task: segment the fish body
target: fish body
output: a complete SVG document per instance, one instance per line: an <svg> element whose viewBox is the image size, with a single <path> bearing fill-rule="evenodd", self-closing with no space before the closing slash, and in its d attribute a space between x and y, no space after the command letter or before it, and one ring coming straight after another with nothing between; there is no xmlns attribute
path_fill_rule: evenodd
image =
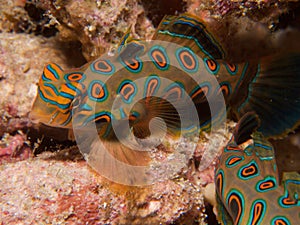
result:
<svg viewBox="0 0 300 225"><path fill-rule="evenodd" d="M167 114L164 118L159 112L163 111L171 114L172 109L154 100L150 100L151 96L158 97L171 101L186 103L187 99L191 99L195 106L202 107L200 111L202 128L206 129L205 125L209 124L210 117L204 113L208 112L207 98L217 99L219 97L228 100L238 85L246 70L248 63L236 65L207 58L201 59L188 48L176 45L171 47L162 42L156 42L148 47L146 43L137 43L147 49L135 56L137 58L136 65L126 65L126 61L119 56L111 57L101 57L82 68L64 72L57 64L49 64L45 68L38 85L38 94L31 113L31 119L36 119L45 124L51 126L67 128L72 128L72 116L79 118L77 125L81 127L93 122L109 122L113 119L118 120L135 117L136 120L141 121L149 114L160 116L167 120L171 119ZM138 100L143 100L130 113L125 105L131 106ZM192 63L195 68L185 65L184 57ZM130 43L123 51L130 51ZM113 104L119 106L114 109ZM158 62L163 58L164 62ZM180 59L180 54L184 55ZM125 107L120 107L121 103ZM153 57L161 57L156 59Z"/></svg>
<svg viewBox="0 0 300 225"><path fill-rule="evenodd" d="M300 175L295 172L284 173L282 184L280 182L274 154L274 150L271 144L264 138L262 134L254 131L257 125L249 124L255 120L253 113L247 113L241 120L238 125L238 131L234 133L234 137L223 150L216 171L215 179L217 198L219 202L219 207L218 211L219 219L223 224L270 224L274 225L285 224L299 224L300 218ZM244 148L238 145L247 140L251 139L254 141Z"/></svg>

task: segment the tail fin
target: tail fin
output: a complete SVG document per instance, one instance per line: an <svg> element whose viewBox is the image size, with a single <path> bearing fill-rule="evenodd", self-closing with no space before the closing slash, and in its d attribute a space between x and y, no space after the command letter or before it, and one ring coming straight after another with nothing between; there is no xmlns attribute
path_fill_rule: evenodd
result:
<svg viewBox="0 0 300 225"><path fill-rule="evenodd" d="M66 73L56 64L52 63L47 65L46 65L40 78L38 85L38 91L37 96L33 104L32 109L29 116L32 121L37 123L39 122L49 126L55 126L67 128L71 128L71 105L77 92L78 88L77 83L85 76L80 72L76 72Z"/></svg>
<svg viewBox="0 0 300 225"><path fill-rule="evenodd" d="M300 122L300 53L283 56L282 55L262 60L256 75L248 87L248 94L246 100L238 107L237 111L240 116L250 111L254 111L259 116L261 123L258 131L262 132L265 137L280 138L286 135L299 126Z"/></svg>
<svg viewBox="0 0 300 225"><path fill-rule="evenodd" d="M211 32L205 24L201 19L195 16L188 14L183 14L179 16L165 16L158 27L157 30L152 39L155 40L160 40L168 42L176 43L180 45L187 46L193 50L197 54L202 57L210 57L216 59L225 59L225 54L222 48L219 44L219 42L211 33Z"/></svg>

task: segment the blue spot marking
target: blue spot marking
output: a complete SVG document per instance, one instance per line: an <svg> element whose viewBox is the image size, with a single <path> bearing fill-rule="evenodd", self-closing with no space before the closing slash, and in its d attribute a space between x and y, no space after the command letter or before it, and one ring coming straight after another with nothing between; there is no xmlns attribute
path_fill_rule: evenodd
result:
<svg viewBox="0 0 300 225"><path fill-rule="evenodd" d="M244 180L248 180L253 178L259 175L260 174L259 169L256 162L254 161L256 160L252 160L247 164L245 165L240 168L237 174L240 179ZM248 169L246 168L251 166L253 166L255 169L255 173L252 174L248 176L247 175L243 175L242 173L244 169Z"/></svg>
<svg viewBox="0 0 300 225"><path fill-rule="evenodd" d="M140 113L136 111L131 111L133 112L130 112L132 116L136 117L134 118L139 118L140 117Z"/></svg>
<svg viewBox="0 0 300 225"><path fill-rule="evenodd" d="M44 96L44 95L40 89L39 87L38 90L39 95L43 101L47 102L54 105L57 105L57 102L50 100Z"/></svg>
<svg viewBox="0 0 300 225"><path fill-rule="evenodd" d="M195 19L183 16L181 18L185 19L186 20L192 21L193 22L184 21L179 19L178 18L176 22L174 22L174 25L178 24L182 24L187 25L193 28L194 28L204 35L205 35L205 39L209 39L211 43L214 43L214 45L216 48L221 58L224 54L222 50L218 50L222 48L221 47L216 45L217 42L211 37L207 35L207 32L205 32L205 27L203 27L203 24L196 20ZM212 57L210 53L204 49L204 48L201 44L198 39L193 36L187 36L183 34L172 32L168 30L163 30L165 31L159 30L158 33L161 33L170 35L176 37L185 38L190 39L196 42L197 45L202 51L203 52L210 57ZM169 23L170 22L165 22L162 24L168 25Z"/></svg>
<svg viewBox="0 0 300 225"><path fill-rule="evenodd" d="M86 104L82 104L81 107L81 109L85 111L91 111L92 109L92 107L85 103Z"/></svg>
<svg viewBox="0 0 300 225"><path fill-rule="evenodd" d="M126 115L123 109L124 108L121 108L119 109L121 118L122 119L126 118Z"/></svg>
<svg viewBox="0 0 300 225"><path fill-rule="evenodd" d="M180 96L177 97L182 98L183 96L183 94L185 90L184 85L180 82L176 81L178 82L175 82L171 84L166 88L165 89L166 93L168 93L170 91L175 88L179 88L180 90ZM171 99L167 98L166 100L173 102L170 100L174 100L173 98Z"/></svg>
<svg viewBox="0 0 300 225"><path fill-rule="evenodd" d="M261 222L265 215L267 205L266 204L265 200L261 199L257 199L259 200L256 200L252 203L251 210L248 223L246 224L253 224L254 215L258 216L256 214L255 208L256 204L259 204L259 202L262 206L263 207L262 210L261 214L260 214L258 219L255 224L256 225L262 224L261 223Z"/></svg>
<svg viewBox="0 0 300 225"><path fill-rule="evenodd" d="M106 111L102 111L97 113L96 113L88 117L84 123L84 125L85 125L90 122L96 119L97 118L102 116L105 115L109 116L111 119L112 121L114 117L113 116L110 112Z"/></svg>
<svg viewBox="0 0 300 225"><path fill-rule="evenodd" d="M85 80L86 79L86 75L85 74L81 72L76 72L74 73L70 72L72 73L68 73L64 75L64 79L67 81L72 82L76 82L74 81L69 80L68 76L69 78L69 75L76 74L81 74L82 76L80 80L76 81L77 82L81 82Z"/></svg>
<svg viewBox="0 0 300 225"><path fill-rule="evenodd" d="M175 54L176 56L176 58L180 65L183 70L190 73L194 73L198 71L199 65L198 60L194 53L190 48L186 47L182 47L177 49ZM180 58L180 54L185 51L189 53L189 55L193 58L195 65L193 69L190 69L185 66Z"/></svg>
<svg viewBox="0 0 300 225"><path fill-rule="evenodd" d="M156 67L161 70L168 70L169 68L169 66L170 62L166 51L164 47L157 45L155 46L153 46L148 53L148 55ZM154 59L152 55L153 51L154 51L156 50L160 51L163 55L165 60L166 66L162 67L157 63L156 59Z"/></svg>
<svg viewBox="0 0 300 225"><path fill-rule="evenodd" d="M254 148L254 146L252 145L247 146L244 150L244 153L248 156L252 156Z"/></svg>
<svg viewBox="0 0 300 225"><path fill-rule="evenodd" d="M59 107L61 109L68 109L70 105L71 104L59 104L55 101L50 100L44 96L41 90L39 89L38 88L39 95L42 99L44 101L53 105L55 105Z"/></svg>
<svg viewBox="0 0 300 225"><path fill-rule="evenodd" d="M59 91L57 90L56 86L50 83L45 83L44 86L49 87L54 91L57 96L59 95Z"/></svg>
<svg viewBox="0 0 300 225"><path fill-rule="evenodd" d="M289 208L295 206L300 206L300 201L298 201L296 200L295 204L290 205L286 205L282 203L283 198L287 198L289 197L288 188L289 183L295 184L296 185L300 185L300 181L298 180L288 179L287 181L286 179L284 185L285 195L279 198L279 203L282 207L287 208ZM296 199L298 199L298 193L294 193L293 192L294 196L289 196Z"/></svg>
<svg viewBox="0 0 300 225"><path fill-rule="evenodd" d="M217 178L219 174L221 174L222 180L221 194L220 198L221 196L223 199L224 195L224 187L226 187L226 182L225 184L226 180L225 178L224 171L221 169L220 168L218 172L217 172L215 177ZM215 180L215 184L217 184L217 180ZM219 188L218 186L217 188Z"/></svg>
<svg viewBox="0 0 300 225"><path fill-rule="evenodd" d="M151 96L155 96L155 95L157 92L159 88L161 83L160 78L160 77L154 74L149 76L148 76L145 82L144 93L143 97L145 98L146 97L150 97L148 96L147 96L149 88L149 82L152 80L156 80L157 82L157 84L151 94Z"/></svg>
<svg viewBox="0 0 300 225"><path fill-rule="evenodd" d="M108 96L108 93L105 83L101 82L103 81L98 80L94 80L89 84L88 91L88 97L92 100L98 102L102 102L106 100ZM92 95L92 91L93 91L92 89L94 84L96 84L97 83L101 85L104 92L104 96L101 98L97 98L93 96Z"/></svg>
<svg viewBox="0 0 300 225"><path fill-rule="evenodd" d="M68 83L65 85L70 89L76 92L78 92L78 88L77 87L79 84L76 86L72 85L74 84Z"/></svg>
<svg viewBox="0 0 300 225"><path fill-rule="evenodd" d="M215 75L217 74L220 68L220 66L218 62L217 62L212 58L205 58L203 59L204 63L204 64L207 70L208 71L212 74ZM216 68L213 70L208 67L207 62L208 61L211 60L216 64Z"/></svg>
<svg viewBox="0 0 300 225"><path fill-rule="evenodd" d="M122 98L122 100L126 103L131 103L133 99L137 92L137 87L135 83L132 80L126 79L122 81L118 88L117 93L118 94L120 94ZM128 99L125 99L123 95L121 94L120 93L124 85L127 85L125 84L129 84L133 86L134 90L134 91L130 96Z"/></svg>
<svg viewBox="0 0 300 225"><path fill-rule="evenodd" d="M225 66L227 70L230 75L236 75L238 71L238 65L234 64L235 68L235 70L233 71L230 69L228 63L224 63Z"/></svg>
<svg viewBox="0 0 300 225"><path fill-rule="evenodd" d="M238 156L232 155L234 156L230 156L226 161L226 167L230 168L236 166L237 165L244 160L244 157L242 156ZM239 158L239 160L235 162L230 165L229 164L230 160L234 159L232 158Z"/></svg>
<svg viewBox="0 0 300 225"><path fill-rule="evenodd" d="M115 66L108 60L100 59L96 59L95 61L90 64L90 70L91 68L92 72L97 73L103 75L111 75L115 73ZM111 69L110 71L106 71L98 70L94 67L95 63L99 60L106 62L109 65Z"/></svg>
<svg viewBox="0 0 300 225"><path fill-rule="evenodd" d="M198 85L190 92L189 96L190 96L192 97L195 93L196 92L200 89L204 87L207 87L208 89L208 93L207 91L206 96L209 96L211 89L211 84L208 82L204 82Z"/></svg>
<svg viewBox="0 0 300 225"><path fill-rule="evenodd" d="M241 219L242 217L243 219L244 212L245 200L241 192L240 192L236 189L232 188L228 193L226 197L226 205L229 206L229 198L233 195L237 196L241 202L240 201L241 213L239 217L239 220L237 222L238 225Z"/></svg>
<svg viewBox="0 0 300 225"><path fill-rule="evenodd" d="M121 58L120 62L127 70L133 73L138 73L142 70L143 64L141 60L137 57L132 58L136 60L138 64L138 68L136 69L134 69L130 68Z"/></svg>
<svg viewBox="0 0 300 225"><path fill-rule="evenodd" d="M221 89L222 86L226 86L228 89L228 94L229 96L232 92L232 88L230 83L226 81L223 81L225 82L221 82L219 85ZM217 89L216 91L218 91Z"/></svg>
<svg viewBox="0 0 300 225"><path fill-rule="evenodd" d="M67 99L73 100L74 98L74 96L68 93L62 92L60 92L60 96L64 97L65 98L69 98Z"/></svg>
<svg viewBox="0 0 300 225"><path fill-rule="evenodd" d="M270 146L264 145L260 143L255 143L254 141L254 146L256 147L260 147L267 150L272 150L274 149Z"/></svg>
<svg viewBox="0 0 300 225"><path fill-rule="evenodd" d="M280 220L286 223L286 225L291 225L290 221L284 216L278 216L274 217L271 221L271 225L275 225L275 223L278 219L280 222Z"/></svg>
<svg viewBox="0 0 300 225"><path fill-rule="evenodd" d="M277 187L277 182L275 178L276 177L270 176L268 176L258 182L257 183L255 187L258 192L265 192L276 189ZM273 182L274 186L270 188L266 189L260 189L260 185L263 183L267 182L271 182L269 181Z"/></svg>

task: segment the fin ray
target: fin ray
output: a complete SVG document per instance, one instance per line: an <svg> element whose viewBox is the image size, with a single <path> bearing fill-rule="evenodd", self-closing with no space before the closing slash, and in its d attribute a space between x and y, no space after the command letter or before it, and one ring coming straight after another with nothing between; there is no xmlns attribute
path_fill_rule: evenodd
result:
<svg viewBox="0 0 300 225"><path fill-rule="evenodd" d="M283 137L299 126L300 122L300 53L293 53L291 54L282 56L282 55L262 60L260 68L248 88L248 96L244 102L238 107L238 113L242 115L249 111L255 111L258 115L261 121L261 125L258 131L262 132L265 137L279 138Z"/></svg>

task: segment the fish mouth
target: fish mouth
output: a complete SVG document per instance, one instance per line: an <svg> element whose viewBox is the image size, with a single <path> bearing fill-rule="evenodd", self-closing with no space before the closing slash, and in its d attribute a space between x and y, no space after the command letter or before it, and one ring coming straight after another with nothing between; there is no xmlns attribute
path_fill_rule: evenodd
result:
<svg viewBox="0 0 300 225"><path fill-rule="evenodd" d="M36 112L32 111L31 111L28 116L28 117L33 124L43 123L47 121L47 117L40 114ZM49 116L48 119L49 121Z"/></svg>
<svg viewBox="0 0 300 225"><path fill-rule="evenodd" d="M33 124L43 124L47 126L53 127L64 128L70 129L72 126L72 121L69 120L70 116L71 115L67 115L63 118L61 118L61 114L57 111L50 112L46 113L41 111L43 110L33 110L35 111L31 111L28 116L30 120Z"/></svg>

